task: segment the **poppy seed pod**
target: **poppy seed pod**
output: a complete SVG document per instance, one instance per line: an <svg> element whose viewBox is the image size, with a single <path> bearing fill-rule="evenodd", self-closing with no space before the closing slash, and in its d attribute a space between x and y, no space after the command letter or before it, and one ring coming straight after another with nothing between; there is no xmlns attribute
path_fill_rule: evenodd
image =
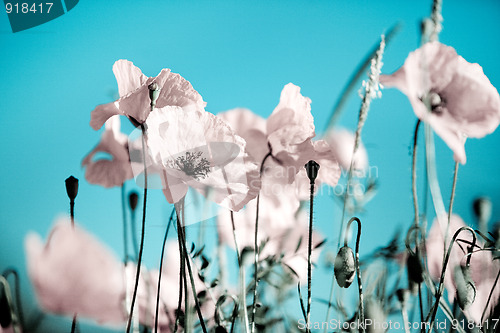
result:
<svg viewBox="0 0 500 333"><path fill-rule="evenodd" d="M307 163L306 163L304 167L305 167L307 174L308 177L311 183L314 183L318 175L319 169L320 167L318 163L313 160L311 160Z"/></svg>
<svg viewBox="0 0 500 333"><path fill-rule="evenodd" d="M474 282L471 277L470 270L470 266L466 266L456 265L454 271L454 278L456 286L456 298L459 305L462 310L466 310L474 301L476 296L476 288Z"/></svg>
<svg viewBox="0 0 500 333"><path fill-rule="evenodd" d="M340 287L344 288L348 288L354 280L355 272L355 259L354 254L351 248L347 246L343 246L339 251L335 260L334 267L334 271L337 282Z"/></svg>
<svg viewBox="0 0 500 333"><path fill-rule="evenodd" d="M159 96L160 90L160 89L157 83L155 81L148 86L149 90L149 95L151 102L151 106L154 107L156 106L156 102Z"/></svg>
<svg viewBox="0 0 500 333"><path fill-rule="evenodd" d="M420 258L416 254L412 253L411 252L408 256L407 261L407 271L410 282L414 283L419 284L423 282L423 271L424 271Z"/></svg>
<svg viewBox="0 0 500 333"><path fill-rule="evenodd" d="M129 205L131 210L134 211L135 211L136 208L138 203L139 196L137 192L134 191L129 194Z"/></svg>
<svg viewBox="0 0 500 333"><path fill-rule="evenodd" d="M72 176L69 176L65 181L66 188L67 194L70 200L74 200L76 197L78 193L79 182L78 179Z"/></svg>

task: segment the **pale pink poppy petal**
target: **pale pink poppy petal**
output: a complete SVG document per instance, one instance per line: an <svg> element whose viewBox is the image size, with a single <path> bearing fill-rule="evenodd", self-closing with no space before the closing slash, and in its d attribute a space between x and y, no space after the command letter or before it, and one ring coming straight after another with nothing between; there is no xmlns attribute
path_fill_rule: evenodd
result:
<svg viewBox="0 0 500 333"><path fill-rule="evenodd" d="M500 122L500 96L483 72L481 65L469 63L457 54L455 50L438 42L430 42L410 54L401 68L392 75L380 77L381 83L387 86L395 86L407 95L416 115L423 121L428 122L453 151L455 160L465 165L466 159L464 145L464 137L480 138L493 132L498 126ZM430 104L431 112L427 108L426 103Z"/></svg>
<svg viewBox="0 0 500 333"><path fill-rule="evenodd" d="M90 318L100 323L121 324L126 318L124 307L124 281L121 263L109 250L91 235L84 231L77 225L73 227L67 217L58 221L52 230L45 245L37 234L29 234L25 241L28 271L38 300L43 309L53 313L72 316L76 313L81 317Z"/></svg>
<svg viewBox="0 0 500 333"><path fill-rule="evenodd" d="M263 133L267 132L266 131L266 120L258 115L254 113L250 110L243 108L237 108L219 113L216 115L219 117L231 126L232 129L240 136L248 142L247 136L247 132L251 130L257 130Z"/></svg>
<svg viewBox="0 0 500 333"><path fill-rule="evenodd" d="M89 183L96 184L106 187L120 186L127 180L133 177L127 145L127 138L124 134L120 132L120 121L118 116L112 116L106 123L106 128L103 134L100 143L82 160L82 166L86 168L85 177ZM93 159L97 153L104 153L109 154L110 159L103 158L98 160Z"/></svg>
<svg viewBox="0 0 500 333"><path fill-rule="evenodd" d="M116 114L121 114L127 116L136 127L144 123L151 111L151 106L149 85L156 82L160 90L159 95L156 101L156 107L160 108L166 106L178 106L187 109L203 109L206 104L196 90L194 90L190 83L178 74L173 73L168 69L164 69L155 77L147 77L143 75L141 71L130 62L125 60L118 60L113 67L113 71L116 77L118 84L121 98L113 103L98 106L91 112L91 127L98 130L110 116Z"/></svg>
<svg viewBox="0 0 500 333"><path fill-rule="evenodd" d="M115 102L110 103L98 105L91 113L90 126L95 130L99 130L109 118L115 115L123 114L117 107Z"/></svg>
<svg viewBox="0 0 500 333"><path fill-rule="evenodd" d="M340 128L334 128L325 135L325 139L328 143L336 159L344 170L349 170L352 158L353 148L354 150L355 134L346 129ZM353 170L366 170L368 167L368 158L366 149L361 141L355 155L353 166Z"/></svg>
<svg viewBox="0 0 500 333"><path fill-rule="evenodd" d="M148 147L151 155L156 162L169 170L169 174L176 173L183 182L204 194L209 187L214 193L215 202L232 210L239 210L250 200L256 197L260 188L258 167L245 152L245 143L243 139L235 134L226 123L214 115L204 111L186 111L178 107L166 107L152 112L146 122Z"/></svg>
<svg viewBox="0 0 500 333"><path fill-rule="evenodd" d="M283 151L293 154L297 152L296 146L315 136L315 131L313 119L311 114L310 99L301 95L299 87L289 83L284 88L281 94L280 102L273 112L269 117L267 121L267 130L268 140L272 148L273 154L276 155Z"/></svg>
<svg viewBox="0 0 500 333"><path fill-rule="evenodd" d="M304 154L307 161L312 160L318 163L320 167L319 170L318 175L315 181L315 193L317 192L323 183L334 188L336 186L341 175L341 171L334 154L326 141L323 140L313 141L313 150ZM296 176L295 180L297 195L300 200L310 200L310 181L307 175L304 166Z"/></svg>
<svg viewBox="0 0 500 333"><path fill-rule="evenodd" d="M116 78L120 97L125 96L141 87L146 82L147 78L138 67L135 66L132 62L127 60L122 59L115 62L113 66L113 72Z"/></svg>

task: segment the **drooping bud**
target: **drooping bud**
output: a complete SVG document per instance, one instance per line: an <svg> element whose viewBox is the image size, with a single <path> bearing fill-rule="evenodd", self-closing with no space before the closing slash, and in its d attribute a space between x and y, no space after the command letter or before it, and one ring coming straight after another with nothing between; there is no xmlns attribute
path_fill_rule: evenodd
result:
<svg viewBox="0 0 500 333"><path fill-rule="evenodd" d="M138 203L139 196L137 192L133 191L129 194L129 205L131 210L134 211L135 211L136 208Z"/></svg>
<svg viewBox="0 0 500 333"><path fill-rule="evenodd" d="M314 183L318 175L319 170L320 166L318 163L313 160L310 160L309 162L305 164L305 166L306 172L311 184L315 184Z"/></svg>
<svg viewBox="0 0 500 333"><path fill-rule="evenodd" d="M420 257L413 253L408 254L407 263L407 269L408 277L411 283L419 284L423 282L423 275L424 269L421 262Z"/></svg>
<svg viewBox="0 0 500 333"><path fill-rule="evenodd" d="M65 181L66 188L67 194L70 200L73 201L76 197L78 193L79 182L78 179L72 176L69 176Z"/></svg>
<svg viewBox="0 0 500 333"><path fill-rule="evenodd" d="M348 288L354 280L355 274L355 257L353 252L351 248L347 246L343 246L339 251L335 260L334 267L334 271L337 282L340 287L344 288Z"/></svg>
<svg viewBox="0 0 500 333"><path fill-rule="evenodd" d="M149 90L149 95L151 102L151 106L154 108L156 106L156 102L158 98L160 91L159 85L155 82L153 82L148 86Z"/></svg>
<svg viewBox="0 0 500 333"><path fill-rule="evenodd" d="M474 302L476 295L476 288L474 282L471 277L470 268L469 266L465 266L457 265L454 270L454 278L456 286L456 298L459 305L462 310L466 310Z"/></svg>

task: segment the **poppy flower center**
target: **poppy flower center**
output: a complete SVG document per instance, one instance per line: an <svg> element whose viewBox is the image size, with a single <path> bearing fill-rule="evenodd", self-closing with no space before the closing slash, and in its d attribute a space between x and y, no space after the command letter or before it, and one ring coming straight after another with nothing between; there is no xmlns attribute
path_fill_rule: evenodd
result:
<svg viewBox="0 0 500 333"><path fill-rule="evenodd" d="M443 95L439 93L432 90L430 92L420 98L421 101L430 107L431 112L439 115L443 113L445 105L446 105L446 100L443 96Z"/></svg>
<svg viewBox="0 0 500 333"><path fill-rule="evenodd" d="M168 167L182 171L187 175L192 177L198 180L206 178L210 172L210 163L207 158L203 157L203 152L199 151L193 152L187 151L185 154L177 157L173 160L169 160Z"/></svg>

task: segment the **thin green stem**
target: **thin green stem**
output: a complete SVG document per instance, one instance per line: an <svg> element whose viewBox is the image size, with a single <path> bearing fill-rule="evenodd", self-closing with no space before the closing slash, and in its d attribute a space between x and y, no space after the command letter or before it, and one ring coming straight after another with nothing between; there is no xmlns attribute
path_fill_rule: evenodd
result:
<svg viewBox="0 0 500 333"><path fill-rule="evenodd" d="M138 286L139 282L142 259L143 250L144 244L145 228L146 214L147 192L148 185L147 170L146 162L145 143L145 129L144 125L141 125L142 135L142 149L144 168L144 183L143 206L142 225L141 234L141 238L139 252L137 260L137 264L135 284L134 290L132 298L128 321L127 320L127 325L126 332L129 333L130 331L133 313L134 308L137 295Z"/></svg>
<svg viewBox="0 0 500 333"><path fill-rule="evenodd" d="M314 196L314 192L315 184L314 180L311 180L310 185L310 204L309 219L308 242L308 299L307 303L306 328L306 333L310 333L310 319L311 301L312 295L311 291L312 283L312 242L313 220L313 214Z"/></svg>
<svg viewBox="0 0 500 333"><path fill-rule="evenodd" d="M484 321L484 318L493 294L493 292L499 280L500 276L500 269L499 272L497 274L496 278L492 287L489 294L488 299L482 313L481 318L481 323L485 322Z"/></svg>
<svg viewBox="0 0 500 333"><path fill-rule="evenodd" d="M446 249L447 245L449 228L450 228L451 219L454 200L455 196L457 179L458 170L458 166L459 166L458 162L455 162L454 171L454 175L453 179L451 195L449 209L448 213L448 217L446 231L444 235L444 249Z"/></svg>
<svg viewBox="0 0 500 333"><path fill-rule="evenodd" d="M256 209L255 229L254 238L254 288L252 308L251 331L251 333L255 333L255 319L257 300L257 293L259 280L258 275L259 250L258 237L258 224L259 216L260 196L260 192L257 196ZM268 152L264 157L261 163L260 168L259 176L262 178L264 167L265 162L268 158L272 156L272 152Z"/></svg>
<svg viewBox="0 0 500 333"><path fill-rule="evenodd" d="M352 217L347 224L346 229L344 241L344 245L347 246L347 237L350 226L352 222L356 221L358 226L356 241L355 251L356 267L356 271L358 283L359 299L359 314L361 325L361 330L363 333L365 332L364 317L364 301L362 283L360 270L359 259L359 248L361 232L361 221L356 217Z"/></svg>
<svg viewBox="0 0 500 333"><path fill-rule="evenodd" d="M121 187L121 203L122 209L123 229L123 234L124 254L124 263L126 264L128 260L128 235L127 228L128 228L126 215L126 198L125 191L126 193L125 184L124 182Z"/></svg>
<svg viewBox="0 0 500 333"><path fill-rule="evenodd" d="M191 268L189 255L187 251L185 230L184 221L181 222L181 219L178 215L177 220L177 224L178 232L182 241L181 244L183 249L185 262L188 270L190 282L196 309L202 330L205 333L207 333L207 331L201 310L201 307L198 299L192 270ZM184 210L183 203L182 205L182 210ZM187 292L186 295L187 297ZM187 308L186 311L187 313Z"/></svg>
<svg viewBox="0 0 500 333"><path fill-rule="evenodd" d="M160 262L158 279L157 292L156 306L155 313L155 320L154 333L158 332L158 316L159 312L160 294L161 283L162 273L163 264L165 248L166 243L169 232L172 223L174 212L175 214L175 209L174 207L170 216L168 224L166 229L162 247Z"/></svg>

